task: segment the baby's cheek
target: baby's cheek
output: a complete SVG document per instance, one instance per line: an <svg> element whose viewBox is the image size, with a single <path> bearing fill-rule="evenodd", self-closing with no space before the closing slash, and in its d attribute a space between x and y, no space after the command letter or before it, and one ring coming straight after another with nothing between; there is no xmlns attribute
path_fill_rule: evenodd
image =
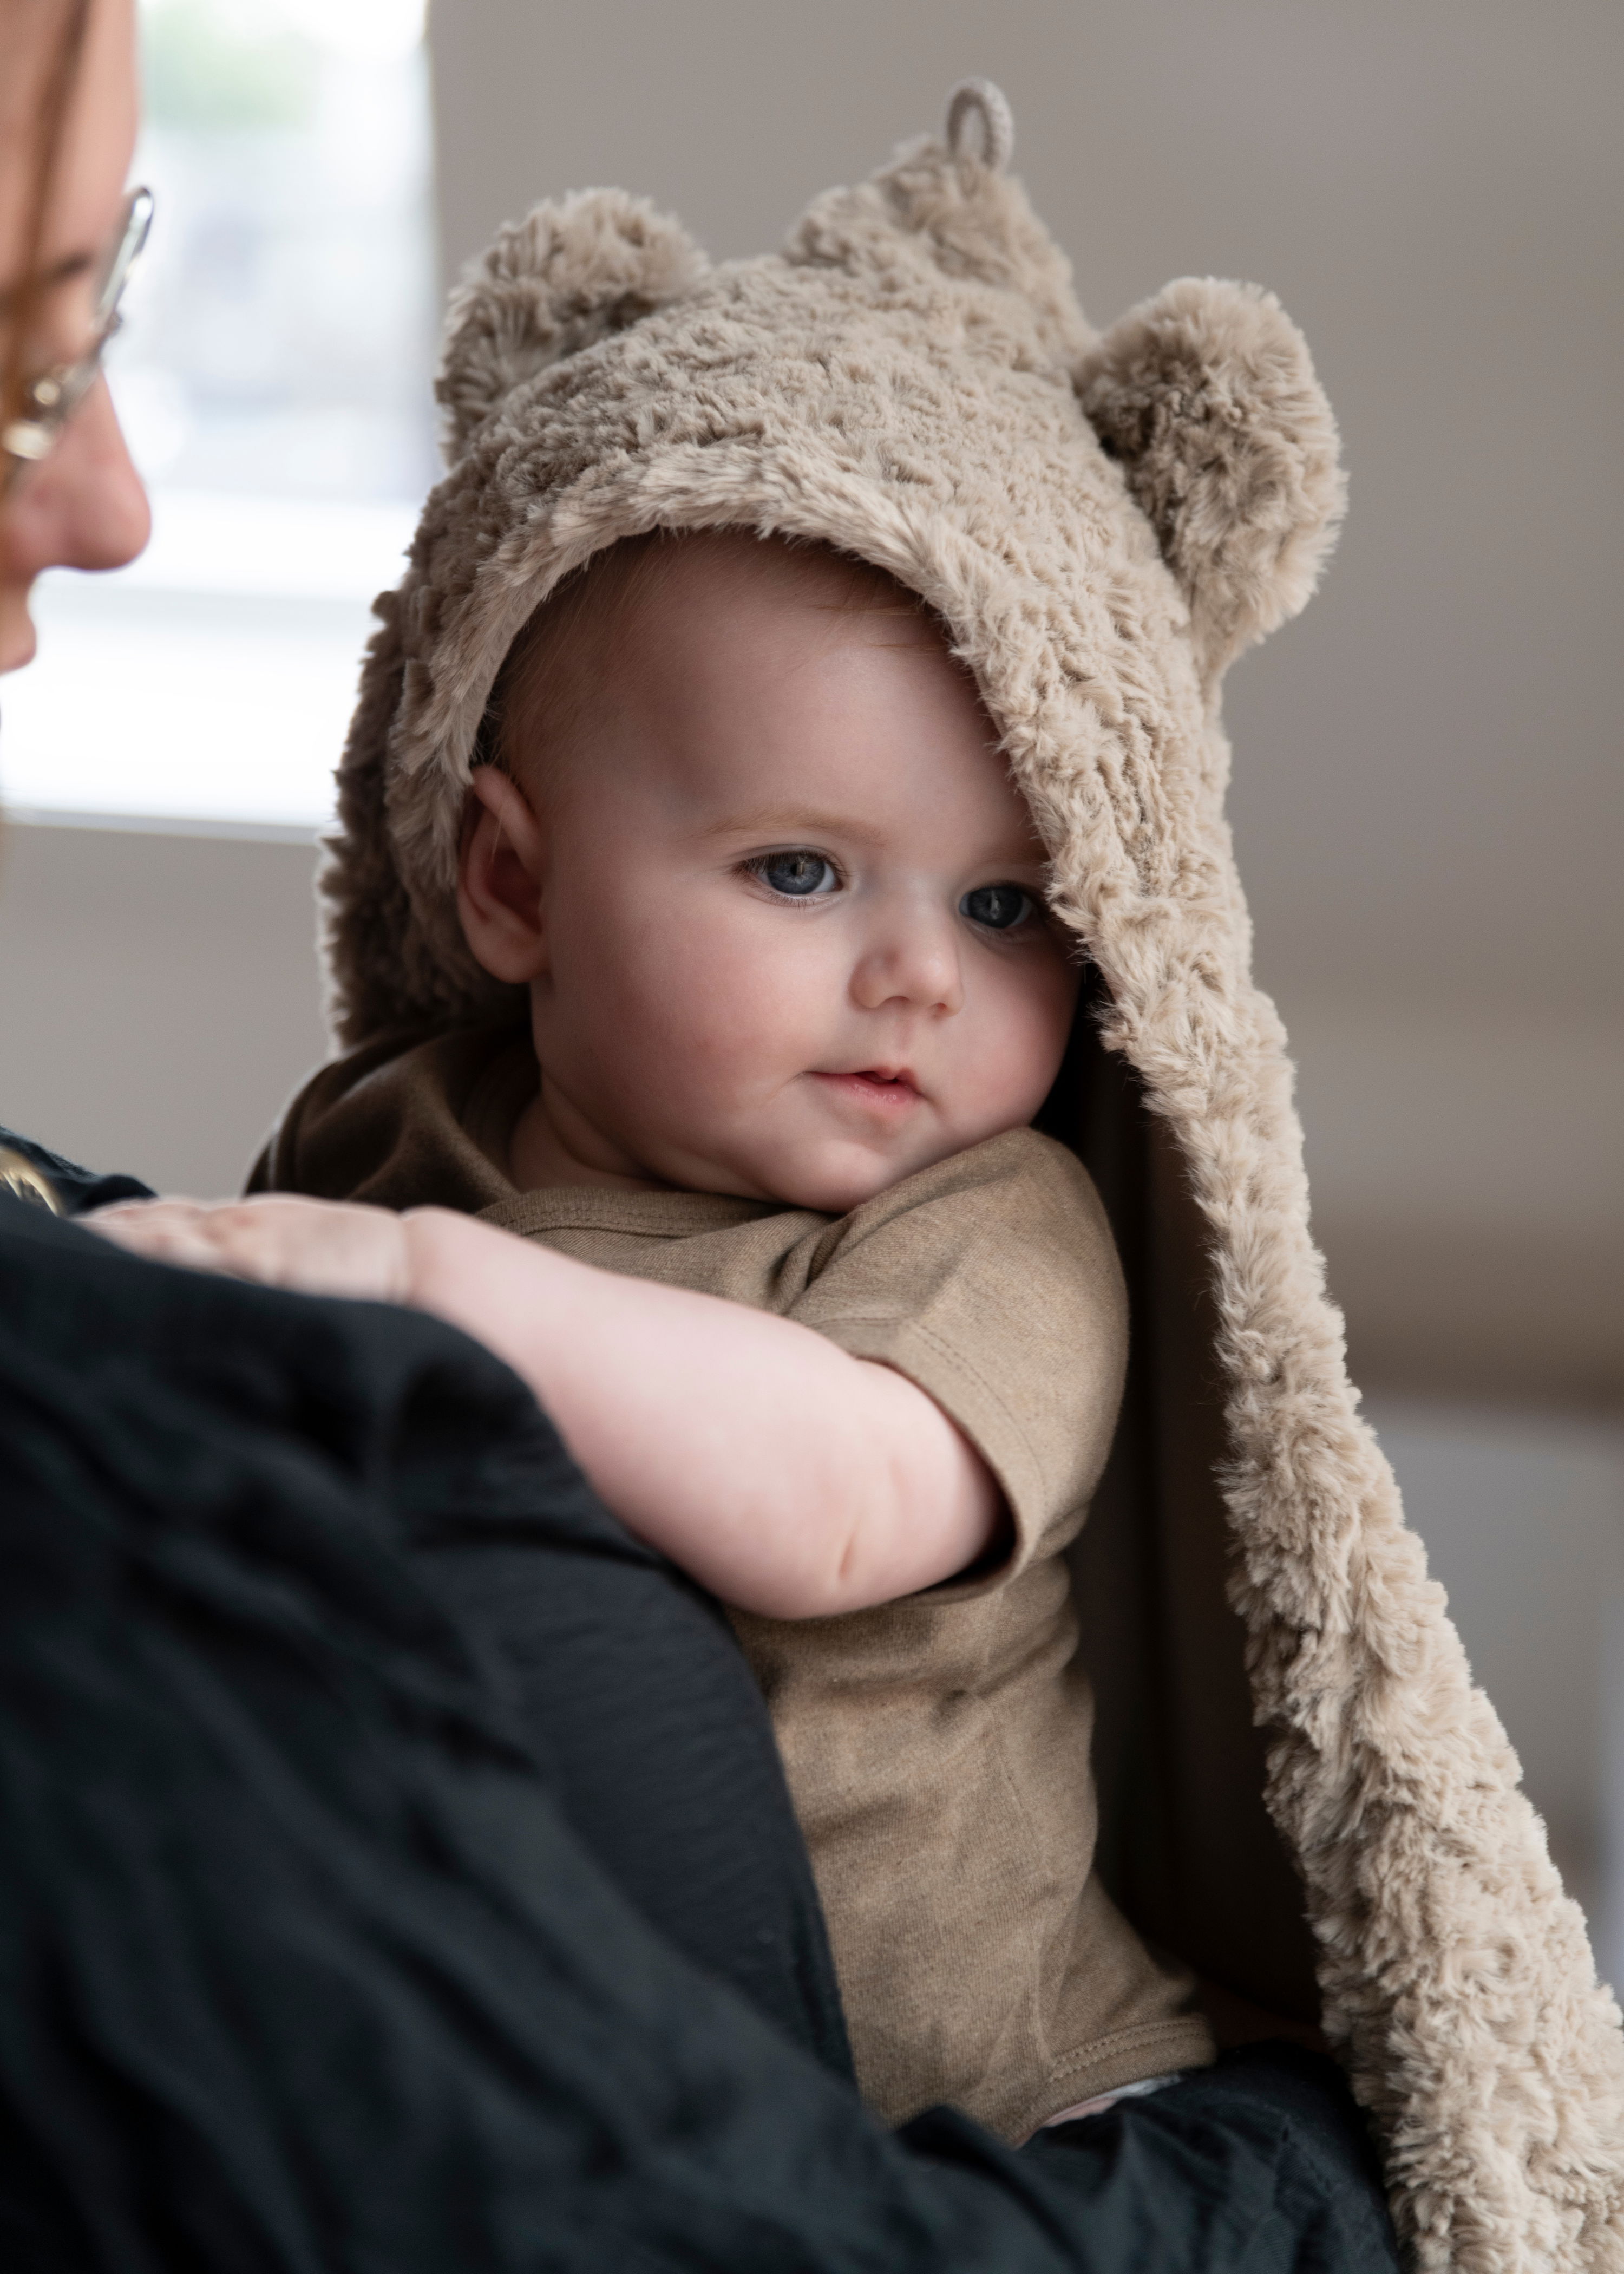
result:
<svg viewBox="0 0 1624 2274"><path fill-rule="evenodd" d="M796 937L788 929L796 920L780 915L764 939L748 923L719 928L675 944L674 967L660 973L659 1015L665 1029L680 1038L692 1072L726 1096L742 1098L820 1061L828 1050L828 1030L840 1004L839 980L824 968L831 960L817 941Z"/></svg>
<svg viewBox="0 0 1624 2274"><path fill-rule="evenodd" d="M785 984L783 973L770 968L750 971L731 968L709 975L695 990L686 1023L689 1083L719 1110L741 1107L780 1084L788 1073L804 1071L806 1007L794 989Z"/></svg>
<svg viewBox="0 0 1624 2274"><path fill-rule="evenodd" d="M1028 1122L1043 1103L1060 1069L1074 1015L1079 984L1073 970L1057 961L1035 968L999 972L980 1003L974 1034L966 1033L966 1058L974 1063L969 1091L989 1131Z"/></svg>

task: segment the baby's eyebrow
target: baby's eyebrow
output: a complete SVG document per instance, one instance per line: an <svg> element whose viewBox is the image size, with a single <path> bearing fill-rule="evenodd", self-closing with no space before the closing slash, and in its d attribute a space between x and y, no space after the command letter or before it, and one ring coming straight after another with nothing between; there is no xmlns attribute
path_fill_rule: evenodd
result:
<svg viewBox="0 0 1624 2274"><path fill-rule="evenodd" d="M708 839L726 835L768 836L839 834L848 837L870 837L877 833L850 815L783 804L731 813L707 825L700 833Z"/></svg>

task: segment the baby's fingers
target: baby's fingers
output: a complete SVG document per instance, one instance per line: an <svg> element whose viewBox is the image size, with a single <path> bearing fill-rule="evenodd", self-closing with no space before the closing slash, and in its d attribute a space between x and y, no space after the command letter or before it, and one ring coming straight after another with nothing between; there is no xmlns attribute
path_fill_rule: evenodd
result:
<svg viewBox="0 0 1624 2274"><path fill-rule="evenodd" d="M388 1210L282 1195L260 1195L243 1201L206 1204L179 1199L119 1205L86 1219L94 1230L147 1258L313 1293L395 1300L404 1299L405 1259L400 1219Z"/></svg>
<svg viewBox="0 0 1624 2274"><path fill-rule="evenodd" d="M208 1204L183 1199L163 1199L121 1203L79 1219L84 1227L145 1258L203 1269L221 1271L231 1269L206 1228L212 1211Z"/></svg>
<svg viewBox="0 0 1624 2274"><path fill-rule="evenodd" d="M261 1195L216 1212L219 1236L235 1269L272 1284L314 1293L388 1300L401 1299L404 1277L404 1250L400 1219L392 1211L363 1205L328 1202L289 1195Z"/></svg>
<svg viewBox="0 0 1624 2274"><path fill-rule="evenodd" d="M84 1219L89 1227L146 1258L274 1284L299 1279L297 1260L302 1227L297 1214L310 1204L295 1202L290 1224L286 1205L262 1201L205 1203L166 1197L154 1201L120 1204Z"/></svg>

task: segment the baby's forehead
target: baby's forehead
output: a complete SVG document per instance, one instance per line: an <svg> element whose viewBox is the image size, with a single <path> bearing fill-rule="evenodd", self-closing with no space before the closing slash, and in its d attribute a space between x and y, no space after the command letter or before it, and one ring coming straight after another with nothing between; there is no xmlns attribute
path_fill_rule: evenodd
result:
<svg viewBox="0 0 1624 2274"><path fill-rule="evenodd" d="M613 668L618 657L640 645L723 644L771 624L781 642L814 650L845 639L888 640L912 645L949 645L948 636L920 599L886 572L831 546L730 530L666 534L636 550L612 547L594 578L590 565L583 596L586 616L600 629L598 667Z"/></svg>
<svg viewBox="0 0 1624 2274"><path fill-rule="evenodd" d="M561 673L544 693L509 763L532 796L600 835L607 829L698 847L741 839L821 845L844 860L886 855L936 874L989 863L1024 874L1043 861L1036 833L974 680L933 616L877 570L853 578L839 554L733 538L663 549L657 576L637 577L630 608L616 607L628 586L600 588L559 651Z"/></svg>
<svg viewBox="0 0 1624 2274"><path fill-rule="evenodd" d="M948 630L917 596L882 568L833 547L726 528L697 531L658 531L609 546L568 576L535 611L515 642L495 684L485 740L492 748L499 738L509 769L523 772L546 749L556 759L606 703L675 705L703 680L711 704L726 706L731 694L758 702L758 667L766 657L769 680L782 676L784 700L792 699L795 673L840 647L886 647L950 659Z"/></svg>
<svg viewBox="0 0 1624 2274"><path fill-rule="evenodd" d="M919 597L883 568L827 545L726 528L692 531L661 530L618 543L594 555L543 600L515 642L508 666L528 650L607 668L614 654L660 631L679 629L690 636L738 621L741 614L770 612L815 629L883 621L900 636L947 642L947 633Z"/></svg>

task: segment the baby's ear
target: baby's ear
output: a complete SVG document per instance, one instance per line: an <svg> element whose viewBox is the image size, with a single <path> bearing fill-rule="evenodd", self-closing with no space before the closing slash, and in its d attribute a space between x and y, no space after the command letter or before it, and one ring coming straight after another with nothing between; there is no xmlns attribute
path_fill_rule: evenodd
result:
<svg viewBox="0 0 1624 2274"><path fill-rule="evenodd" d="M434 393L445 414L443 444L447 464L457 463L477 429L512 390L550 365L639 320L692 289L709 269L705 255L674 219L620 190L593 190L536 206L523 222L508 226L468 268L449 305Z"/></svg>
<svg viewBox="0 0 1624 2274"><path fill-rule="evenodd" d="M1335 421L1303 339L1274 296L1253 285L1184 278L1122 317L1079 365L1076 382L1082 406L1109 454L1122 462L1131 494L1147 516L1190 605L1199 666L1209 689L1237 654L1297 613L1309 599L1333 540L1346 501Z"/></svg>
<svg viewBox="0 0 1624 2274"><path fill-rule="evenodd" d="M546 968L547 949L542 900L545 859L542 827L518 783L492 765L476 768L466 799L459 851L457 907L464 938L475 960L490 976L509 986L528 986Z"/></svg>

